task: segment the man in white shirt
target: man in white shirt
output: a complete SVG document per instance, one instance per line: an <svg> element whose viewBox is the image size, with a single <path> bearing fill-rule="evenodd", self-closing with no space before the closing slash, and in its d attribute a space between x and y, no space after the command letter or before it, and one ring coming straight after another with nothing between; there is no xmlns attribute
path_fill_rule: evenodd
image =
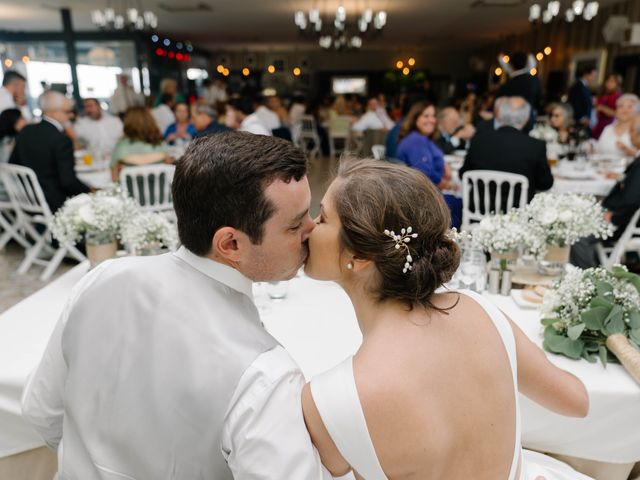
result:
<svg viewBox="0 0 640 480"><path fill-rule="evenodd" d="M170 94L162 94L160 100L160 104L151 110L151 114L156 122L161 134L164 135L168 127L174 123L175 123L175 116L173 111L173 107L175 103L174 97Z"/></svg>
<svg viewBox="0 0 640 480"><path fill-rule="evenodd" d="M255 113L261 121L268 129L272 131L280 128L281 124L280 117L279 119L278 114L273 111L265 105L263 104L256 109Z"/></svg>
<svg viewBox="0 0 640 480"><path fill-rule="evenodd" d="M226 132L195 139L176 167L172 190L182 248L174 253L148 257L129 257L105 262L85 277L74 290L39 365L28 381L23 398L23 414L59 456L58 480L119 478L156 479L329 480L331 475L323 468L305 427L301 407L302 374L288 354L263 328L251 295L251 281L274 281L291 279L308 256L307 239L315 225L309 214L310 196L304 152L283 139L236 132Z"/></svg>
<svg viewBox="0 0 640 480"><path fill-rule="evenodd" d="M4 73L2 84L0 88L0 113L11 108L16 108L20 110L23 117L29 121L32 119L31 112L25 98L25 93L26 81L25 77L16 71L13 70L9 70Z"/></svg>
<svg viewBox="0 0 640 480"><path fill-rule="evenodd" d="M363 116L353 125L353 130L363 132L366 130L388 130L392 128L394 124L385 111L381 109L377 98L371 97L367 103L367 110Z"/></svg>
<svg viewBox="0 0 640 480"><path fill-rule="evenodd" d="M117 76L118 84L110 101L110 110L114 115L123 116L127 109L134 106L140 106L144 104L144 98L131 87L129 83L129 76L125 74L121 74Z"/></svg>
<svg viewBox="0 0 640 480"><path fill-rule="evenodd" d="M77 138L84 141L89 149L106 154L112 151L123 133L123 126L120 119L103 111L97 99L93 98L88 98L83 101L85 115L77 120L74 127Z"/></svg>
<svg viewBox="0 0 640 480"><path fill-rule="evenodd" d="M237 98L231 100L227 105L226 117L225 122L228 127L237 129L240 131L251 133L258 135L272 136L272 131L264 123L260 117L253 109L253 105L251 101L245 98Z"/></svg>

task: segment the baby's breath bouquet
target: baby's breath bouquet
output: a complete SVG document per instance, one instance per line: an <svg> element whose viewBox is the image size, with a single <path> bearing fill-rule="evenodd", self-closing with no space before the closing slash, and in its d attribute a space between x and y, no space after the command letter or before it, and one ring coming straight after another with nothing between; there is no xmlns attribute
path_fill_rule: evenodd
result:
<svg viewBox="0 0 640 480"><path fill-rule="evenodd" d="M525 235L525 231L521 216L517 210L512 210L505 214L498 214L485 217L476 225L471 234L473 242L475 246L492 255L492 261L503 270L507 270L509 262L515 262L519 249L524 242Z"/></svg>
<svg viewBox="0 0 640 480"><path fill-rule="evenodd" d="M543 345L546 350L575 359L583 358L594 363L598 355L604 366L609 361L620 361L635 379L640 383L640 276L629 272L624 267L614 267L611 272L601 267L583 270L576 268L569 270L563 278L555 282L544 298L542 308L543 316L542 323L545 327Z"/></svg>
<svg viewBox="0 0 640 480"><path fill-rule="evenodd" d="M51 226L52 235L59 241L75 244L90 236L96 238L101 238L113 240L119 238L122 225L135 215L139 208L136 202L131 198L126 196L117 185L94 193L81 194L67 200L54 216Z"/></svg>
<svg viewBox="0 0 640 480"><path fill-rule="evenodd" d="M140 212L132 218L123 226L121 237L123 243L135 253L140 254L149 251L157 250L163 246L173 250L178 245L177 231L175 225L168 220L163 214L151 212Z"/></svg>
<svg viewBox="0 0 640 480"><path fill-rule="evenodd" d="M529 135L534 138L548 142L558 142L558 132L552 127L546 123L539 123L530 131Z"/></svg>
<svg viewBox="0 0 640 480"><path fill-rule="evenodd" d="M592 236L603 239L610 237L613 233L613 225L604 219L604 210L600 203L593 196L573 193L568 194L538 193L529 204L521 209L521 213L525 228L525 239L529 250L540 256L545 254L548 245L562 247L571 246L582 238Z"/></svg>

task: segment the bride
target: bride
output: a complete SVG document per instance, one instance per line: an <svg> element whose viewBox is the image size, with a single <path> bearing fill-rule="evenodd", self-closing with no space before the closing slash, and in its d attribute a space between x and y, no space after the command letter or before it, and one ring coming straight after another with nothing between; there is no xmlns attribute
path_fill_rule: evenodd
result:
<svg viewBox="0 0 640 480"><path fill-rule="evenodd" d="M356 477L368 480L487 479L587 479L567 466L543 455L521 450L518 390L544 407L565 416L584 417L588 410L588 396L581 381L554 366L511 320L478 294L468 291L455 292L438 290L453 274L459 263L459 248L447 235L450 218L442 196L423 174L408 168L384 162L364 160L344 164L322 201L321 213L309 240L310 254L305 270L312 279L337 281L351 298L364 340L357 354L315 378L303 390L303 408L307 426L324 464L335 477L353 471Z"/></svg>

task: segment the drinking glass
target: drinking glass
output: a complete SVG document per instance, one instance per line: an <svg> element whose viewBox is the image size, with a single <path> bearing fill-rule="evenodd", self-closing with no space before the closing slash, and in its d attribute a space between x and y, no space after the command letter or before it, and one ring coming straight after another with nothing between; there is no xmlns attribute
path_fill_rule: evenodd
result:
<svg viewBox="0 0 640 480"><path fill-rule="evenodd" d="M478 249L470 248L463 251L459 269L460 273L460 281L463 287L480 293L486 288L486 257L483 251Z"/></svg>

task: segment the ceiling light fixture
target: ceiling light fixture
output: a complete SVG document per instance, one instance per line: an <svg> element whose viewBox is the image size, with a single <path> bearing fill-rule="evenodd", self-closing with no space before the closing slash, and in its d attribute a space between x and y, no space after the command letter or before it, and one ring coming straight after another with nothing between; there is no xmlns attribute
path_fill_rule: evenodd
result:
<svg viewBox="0 0 640 480"><path fill-rule="evenodd" d="M387 24L387 12L383 10L375 12L369 7L356 17L350 19L344 5L341 2L334 13L323 16L319 9L313 8L306 12L300 9L294 13L294 22L300 33L304 35L317 37L319 46L325 49L335 48L336 50L355 49L361 48L365 37L379 34Z"/></svg>
<svg viewBox="0 0 640 480"><path fill-rule="evenodd" d="M132 6L128 6L125 2L122 9L117 11L111 6L111 2L109 2L108 7L104 9L96 9L91 12L91 19L93 24L101 30L110 31L116 30L117 31L121 30L138 31L155 30L158 26L158 18L152 11L139 9Z"/></svg>
<svg viewBox="0 0 640 480"><path fill-rule="evenodd" d="M564 17L566 22L573 22L576 18L581 17L587 21L592 20L598 13L599 9L599 5L598 1L575 0L570 3L569 7L564 10ZM539 20L546 24L551 22L560 14L562 5L560 0L551 0L546 4L546 8L543 10L541 4L537 3L532 4L529 8L529 14L528 18L531 23L535 23Z"/></svg>

